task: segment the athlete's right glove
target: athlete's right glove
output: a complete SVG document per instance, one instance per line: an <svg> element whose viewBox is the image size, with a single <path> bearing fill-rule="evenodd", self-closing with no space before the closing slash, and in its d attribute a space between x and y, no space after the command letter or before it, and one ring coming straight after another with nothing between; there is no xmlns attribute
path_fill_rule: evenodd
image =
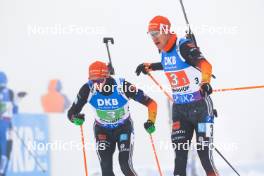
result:
<svg viewBox="0 0 264 176"><path fill-rule="evenodd" d="M154 123L150 120L146 120L148 121L144 123L144 127L146 131L150 134L153 134L151 133L155 132L155 127Z"/></svg>
<svg viewBox="0 0 264 176"><path fill-rule="evenodd" d="M210 95L213 91L213 90L210 84L208 83L203 83L201 86L201 92L202 96L206 96Z"/></svg>
<svg viewBox="0 0 264 176"><path fill-rule="evenodd" d="M150 67L151 64L147 63L143 63L139 65L138 64L138 68L137 66L135 73L136 71L136 73L138 77L141 73L141 72L146 75L146 73L147 75L150 70L151 70Z"/></svg>
<svg viewBox="0 0 264 176"><path fill-rule="evenodd" d="M85 114L76 114L78 115L73 115L71 119L71 120L75 125L79 126L83 125L83 124L85 120Z"/></svg>

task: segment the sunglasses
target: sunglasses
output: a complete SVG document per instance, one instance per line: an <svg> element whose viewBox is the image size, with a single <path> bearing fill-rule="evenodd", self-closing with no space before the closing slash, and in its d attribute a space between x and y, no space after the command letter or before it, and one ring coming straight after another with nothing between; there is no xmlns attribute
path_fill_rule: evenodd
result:
<svg viewBox="0 0 264 176"><path fill-rule="evenodd" d="M158 36L162 33L159 31L152 31L148 32L149 35L153 38L159 37Z"/></svg>

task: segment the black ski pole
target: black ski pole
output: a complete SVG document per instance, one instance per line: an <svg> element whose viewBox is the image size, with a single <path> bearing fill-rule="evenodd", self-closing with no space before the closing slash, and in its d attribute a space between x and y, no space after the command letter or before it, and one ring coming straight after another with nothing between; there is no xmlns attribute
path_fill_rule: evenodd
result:
<svg viewBox="0 0 264 176"><path fill-rule="evenodd" d="M188 30L187 34L187 38L190 38L194 43L197 48L198 48L197 42L194 34L191 29L191 28L186 12L184 5L182 0L179 0L181 5L181 6L184 16ZM193 67L195 68L200 71L201 71L198 67L194 66ZM214 74L212 74L212 77L215 79L216 78Z"/></svg>
<svg viewBox="0 0 264 176"><path fill-rule="evenodd" d="M182 0L180 0L181 7L183 12L186 23L188 30L187 35L190 39L191 37L191 39L194 43L196 47L198 47L195 37L191 30L191 27L189 21L187 17L186 11L184 6Z"/></svg>
<svg viewBox="0 0 264 176"><path fill-rule="evenodd" d="M108 43L110 40L111 44L114 44L114 39L111 37L104 37L103 39L103 43L107 44L106 45L108 55L109 61L109 65L110 75L114 75L115 74L115 70L114 70L111 58L109 47Z"/></svg>
<svg viewBox="0 0 264 176"><path fill-rule="evenodd" d="M222 159L226 160L225 161L232 169L238 176L240 176L240 175L237 171L230 163L229 161L228 163L228 161L221 153L216 147L214 147L215 151L222 157Z"/></svg>

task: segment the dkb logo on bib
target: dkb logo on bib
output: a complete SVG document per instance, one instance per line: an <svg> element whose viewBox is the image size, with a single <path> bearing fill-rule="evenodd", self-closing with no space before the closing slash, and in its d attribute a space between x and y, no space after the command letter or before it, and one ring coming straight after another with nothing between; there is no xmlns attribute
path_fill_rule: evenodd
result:
<svg viewBox="0 0 264 176"><path fill-rule="evenodd" d="M118 100L116 99L98 99L97 102L98 106L117 106L118 104Z"/></svg>

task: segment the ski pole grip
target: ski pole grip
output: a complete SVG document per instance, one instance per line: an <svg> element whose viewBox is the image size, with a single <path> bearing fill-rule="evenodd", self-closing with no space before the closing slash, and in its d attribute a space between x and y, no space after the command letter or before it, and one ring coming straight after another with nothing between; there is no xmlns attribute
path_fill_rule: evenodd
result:
<svg viewBox="0 0 264 176"><path fill-rule="evenodd" d="M107 44L110 40L111 44L114 44L114 39L111 37L104 37L103 39L103 43L106 43Z"/></svg>

